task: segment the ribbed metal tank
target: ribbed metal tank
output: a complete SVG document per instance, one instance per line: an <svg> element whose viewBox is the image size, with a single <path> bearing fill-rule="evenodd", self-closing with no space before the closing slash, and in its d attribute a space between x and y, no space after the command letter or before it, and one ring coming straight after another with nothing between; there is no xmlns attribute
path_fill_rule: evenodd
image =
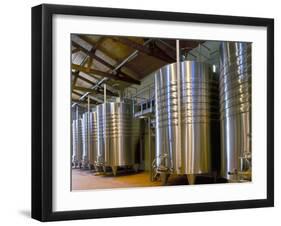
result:
<svg viewBox="0 0 281 226"><path fill-rule="evenodd" d="M114 175L116 175L117 167L124 166L134 166L138 163L137 160L137 155L139 147L140 131L139 133L140 127L139 120L133 118L133 108L131 104L122 102L118 103L111 102L103 104L97 106L97 134L98 140L97 161L97 165L102 166L107 166L111 167Z"/></svg>
<svg viewBox="0 0 281 226"><path fill-rule="evenodd" d="M233 42L222 42L220 50L221 57L220 68L220 98L221 126L221 176L231 181L240 181L245 179L250 180L251 178L251 77L252 73L251 64L251 43Z"/></svg>
<svg viewBox="0 0 281 226"><path fill-rule="evenodd" d="M88 168L89 164L89 150L91 145L90 144L90 137L89 120L89 116L88 112L87 112L82 115L82 151L82 167L84 168Z"/></svg>
<svg viewBox="0 0 281 226"><path fill-rule="evenodd" d="M103 105L99 105L96 107L97 121L97 140L96 161L96 165L97 167L104 166L105 162L105 150L104 127L104 119L103 115L104 109Z"/></svg>
<svg viewBox="0 0 281 226"><path fill-rule="evenodd" d="M72 148L73 152L72 159L72 163L74 167L81 167L82 161L83 146L82 143L82 120L80 119L76 119L78 120L73 120L72 125Z"/></svg>
<svg viewBox="0 0 281 226"><path fill-rule="evenodd" d="M194 175L203 174L208 174L212 172L211 160L212 145L211 142L211 121L218 118L218 110L215 106L218 100L218 82L216 77L210 72L210 68L208 64L191 61L185 61L180 63L180 82L179 87L177 81L177 64L175 63L164 66L155 73L155 94L156 138L156 167L158 172L165 172L171 174L186 174L190 183L194 183Z"/></svg>
<svg viewBox="0 0 281 226"><path fill-rule="evenodd" d="M90 139L89 156L88 155L89 163L89 167L93 169L96 164L97 158L97 148L98 142L97 137L98 139L97 130L97 113L98 112L94 111L90 113L89 121Z"/></svg>

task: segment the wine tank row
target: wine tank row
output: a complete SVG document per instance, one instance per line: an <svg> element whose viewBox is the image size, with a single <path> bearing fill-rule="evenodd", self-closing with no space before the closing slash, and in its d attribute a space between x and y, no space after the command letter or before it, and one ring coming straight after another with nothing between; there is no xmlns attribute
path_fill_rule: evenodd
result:
<svg viewBox="0 0 281 226"><path fill-rule="evenodd" d="M154 172L165 182L170 174L186 175L190 184L194 183L196 176L201 175L213 176L217 173L219 177L231 181L246 181L251 180L251 43L222 42L220 48L220 62L219 73L214 73L210 65L206 63L194 61L185 61L166 65L154 73L154 96L155 108L153 112L155 119L155 152L154 161L150 163ZM140 124L140 119L134 117L134 106L133 101L110 102L98 105L94 110L85 113L80 117L73 120L72 129L72 164L76 167L88 167L97 171L105 171L110 168L115 176L118 168L132 168L137 170L140 163L141 142L140 138L142 131Z"/></svg>
<svg viewBox="0 0 281 226"><path fill-rule="evenodd" d="M74 120L73 123L73 147L73 165L85 168L95 169L99 171L106 171L109 166L112 170L113 174L116 175L118 167L133 167L135 171L138 169L140 152L139 148L140 144L140 120L133 118L133 108L131 103L118 102L118 103L109 102L104 104L98 105L94 111L87 112L82 115L82 119ZM78 120L81 125L79 129L76 125Z"/></svg>

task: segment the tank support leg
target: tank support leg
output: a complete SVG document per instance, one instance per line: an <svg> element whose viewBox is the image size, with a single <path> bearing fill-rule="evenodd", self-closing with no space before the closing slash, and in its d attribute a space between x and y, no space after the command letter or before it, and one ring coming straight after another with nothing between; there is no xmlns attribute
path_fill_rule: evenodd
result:
<svg viewBox="0 0 281 226"><path fill-rule="evenodd" d="M213 173L214 183L217 183L217 171L214 171Z"/></svg>
<svg viewBox="0 0 281 226"><path fill-rule="evenodd" d="M133 167L134 171L137 173L139 169L139 164L134 164Z"/></svg>
<svg viewBox="0 0 281 226"><path fill-rule="evenodd" d="M193 174L188 174L187 177L189 185L191 185L195 184L195 182L196 176Z"/></svg>
<svg viewBox="0 0 281 226"><path fill-rule="evenodd" d="M115 166L110 167L112 168L113 175L116 176L117 174L117 167Z"/></svg>
<svg viewBox="0 0 281 226"><path fill-rule="evenodd" d="M165 173L160 173L160 178L162 186L163 185L167 185L169 174Z"/></svg>
<svg viewBox="0 0 281 226"><path fill-rule="evenodd" d="M104 173L106 173L106 166L101 167L103 168Z"/></svg>

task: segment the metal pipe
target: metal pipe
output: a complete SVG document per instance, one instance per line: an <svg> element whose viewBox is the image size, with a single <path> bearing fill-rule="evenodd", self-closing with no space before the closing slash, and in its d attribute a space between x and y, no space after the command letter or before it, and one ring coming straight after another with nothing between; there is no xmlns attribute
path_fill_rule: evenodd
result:
<svg viewBox="0 0 281 226"><path fill-rule="evenodd" d="M198 54L199 60L197 61L201 62L201 45L199 43L198 50L199 48Z"/></svg>
<svg viewBox="0 0 281 226"><path fill-rule="evenodd" d="M177 88L178 94L177 98L178 106L178 135L179 133L178 142L178 147L181 147L181 112L181 81L180 76L181 78L180 65L180 41L178 40L176 40L176 56L177 62L176 61L177 74ZM179 164L181 160L180 157L181 156L175 156L176 158L177 164ZM181 153L181 150L178 152L176 153Z"/></svg>
<svg viewBox="0 0 281 226"><path fill-rule="evenodd" d="M106 108L106 104L105 102L102 106L103 115L102 120L103 118L103 128L102 128L104 135L103 135L104 137L102 138L105 140L104 145L104 164L103 162L104 171L106 172L105 160L108 159L108 155L109 155L107 148L107 144L106 139L103 138L106 138L107 137L106 128L107 123L107 119L106 114L107 116Z"/></svg>
<svg viewBox="0 0 281 226"><path fill-rule="evenodd" d="M91 155L90 150L91 152L90 147L91 143L90 142L90 98L88 95L88 107L87 122L87 143L88 143L87 147L88 151L87 149L88 162L89 160L89 156ZM90 168L90 164L89 162L89 166Z"/></svg>
<svg viewBox="0 0 281 226"><path fill-rule="evenodd" d="M106 84L104 84L104 103L106 103L106 98L107 100L106 93Z"/></svg>
<svg viewBox="0 0 281 226"><path fill-rule="evenodd" d="M147 118L148 128L148 140L149 156L149 166L150 176L150 180L152 181L154 180L153 175L153 165L154 153L152 153L151 142L151 122L150 117Z"/></svg>
<svg viewBox="0 0 281 226"><path fill-rule="evenodd" d="M88 95L87 105L88 109L88 114L90 111L90 97Z"/></svg>
<svg viewBox="0 0 281 226"><path fill-rule="evenodd" d="M78 108L79 106L77 104L76 109L76 120L80 119L79 118L79 109Z"/></svg>

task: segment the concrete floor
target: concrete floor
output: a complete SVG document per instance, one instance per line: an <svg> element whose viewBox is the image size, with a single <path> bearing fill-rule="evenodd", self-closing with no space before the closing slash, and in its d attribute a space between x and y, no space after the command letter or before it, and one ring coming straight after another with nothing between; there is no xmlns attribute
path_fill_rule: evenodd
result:
<svg viewBox="0 0 281 226"><path fill-rule="evenodd" d="M123 173L125 172L118 172L117 176L113 176L112 174L102 175L98 175L93 172L89 170L72 169L72 190L78 190L95 189L116 188L139 187L153 186L157 186L162 185L160 181L152 182L150 181L149 172L141 172L137 173L131 172Z"/></svg>
<svg viewBox="0 0 281 226"><path fill-rule="evenodd" d="M136 173L134 172L125 172L119 171L116 177L109 173L106 175L98 175L92 171L88 170L78 169L72 169L72 190L82 190L95 189L118 188L137 187L158 186L162 186L160 181L156 181L152 182L150 180L150 176L148 172L140 172ZM171 175L168 180L167 186L178 185L188 185L188 182L186 176ZM213 179L204 177L196 177L196 184L214 183Z"/></svg>

